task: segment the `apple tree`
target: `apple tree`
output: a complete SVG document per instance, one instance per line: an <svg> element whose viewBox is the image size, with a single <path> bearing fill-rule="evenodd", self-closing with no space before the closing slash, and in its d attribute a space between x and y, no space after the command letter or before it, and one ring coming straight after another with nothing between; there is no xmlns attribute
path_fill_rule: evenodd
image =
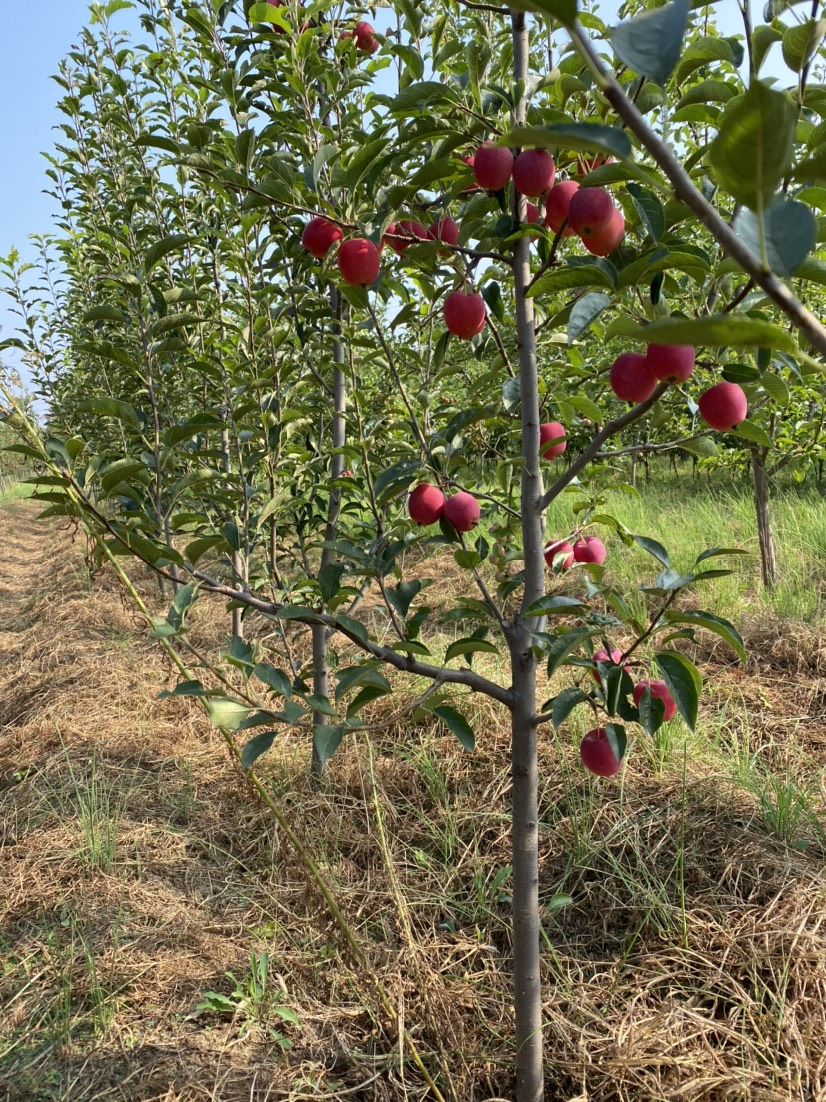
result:
<svg viewBox="0 0 826 1102"><path fill-rule="evenodd" d="M533 1102L544 1095L537 740L548 723L560 728L577 707L594 717L579 756L600 777L619 773L633 727L649 735L677 711L690 727L697 721L702 679L682 644L698 630L714 631L743 656L742 640L731 623L677 599L724 571L725 548L678 550L680 566L652 535L627 533L603 508L604 460L640 446L670 449L698 436L685 417L695 404L709 433L741 428L760 401L725 374L733 359L774 357L820 378L826 332L803 302L805 263L816 246L817 226L798 185L815 186L825 171L818 127L797 125L825 108L801 66L795 90L781 91L759 77L759 59L781 31L771 21L746 31L751 72L743 84L738 40L715 37L707 12L676 0L610 29L571 0L533 0L513 9L469 2L440 6L397 4L395 27L377 31L360 12L309 4L227 3L182 6L141 0L145 42L130 44L110 28L118 3L94 6L96 22L62 68L64 135L49 171L63 208L36 287L10 261L11 291L27 319L19 338L50 406L45 433L16 405L8 421L21 435L20 449L42 467L37 494L51 512L75 517L136 599L143 601L117 562L122 554L142 560L174 599L166 616L146 616L184 678L173 692L198 699L249 771L289 731L313 738L316 774L403 678L415 680L418 702L473 750L467 698L481 692L509 713L512 736L513 964L517 1098ZM434 552L451 549L470 589L446 615L468 632L444 649L433 644L437 614L427 602ZM221 659L193 658L186 625L192 603L212 596L230 605L233 634ZM612 580L603 531L649 554L653 576L642 579L643 619ZM570 530L547 533L545 511L563 493L572 503ZM242 638L242 617L268 625L266 640ZM368 591L381 613L359 615Z"/></svg>

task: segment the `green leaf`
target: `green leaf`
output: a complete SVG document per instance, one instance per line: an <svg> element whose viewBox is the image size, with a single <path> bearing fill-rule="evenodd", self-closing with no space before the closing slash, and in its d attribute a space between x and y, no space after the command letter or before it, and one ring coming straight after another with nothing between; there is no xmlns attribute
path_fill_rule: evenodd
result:
<svg viewBox="0 0 826 1102"><path fill-rule="evenodd" d="M395 587L387 587L386 591L389 602L403 619L407 617L410 605L422 588L422 582L418 580L401 582Z"/></svg>
<svg viewBox="0 0 826 1102"><path fill-rule="evenodd" d="M176 233L163 238L148 248L145 252L143 262L144 270L147 274L166 256L182 248L192 240L189 234Z"/></svg>
<svg viewBox="0 0 826 1102"><path fill-rule="evenodd" d="M135 407L124 401L104 396L100 396L80 402L77 407L80 411L94 413L101 416L110 416L122 422L139 431L142 426L141 419Z"/></svg>
<svg viewBox="0 0 826 1102"><path fill-rule="evenodd" d="M449 645L445 654L445 663L450 661L455 657L479 652L499 654L499 650L492 642L482 639L475 639L470 637L457 640Z"/></svg>
<svg viewBox="0 0 826 1102"><path fill-rule="evenodd" d="M347 729L345 726L317 725L313 731L313 745L314 755L322 769L338 748Z"/></svg>
<svg viewBox="0 0 826 1102"><path fill-rule="evenodd" d="M265 662L259 662L254 668L253 673L256 678L282 696L286 698L292 694L292 684L290 678L282 671Z"/></svg>
<svg viewBox="0 0 826 1102"><path fill-rule="evenodd" d="M791 172L792 179L809 182L821 179L826 179L826 150L817 154L813 157L798 164Z"/></svg>
<svg viewBox="0 0 826 1102"><path fill-rule="evenodd" d="M626 133L618 128L598 123L560 123L543 126L522 126L513 128L497 140L497 144L513 148L538 148L604 152L622 159L630 158L632 150L631 142Z"/></svg>
<svg viewBox="0 0 826 1102"><path fill-rule="evenodd" d="M782 38L782 52L785 63L792 71L799 73L809 64L816 52L826 32L826 19L821 18L817 20L809 19L802 23L791 26L784 30Z"/></svg>
<svg viewBox="0 0 826 1102"><path fill-rule="evenodd" d="M83 320L85 324L96 321L111 321L122 325L127 319L127 315L122 311L113 306L102 304L92 308L84 315Z"/></svg>
<svg viewBox="0 0 826 1102"><path fill-rule="evenodd" d="M390 111L395 114L408 114L413 111L421 111L430 110L441 104L456 103L455 95L450 88L440 81L422 81L410 85L395 96L389 105Z"/></svg>
<svg viewBox="0 0 826 1102"><path fill-rule="evenodd" d="M523 615L533 617L544 616L554 614L563 614L583 607L583 602L573 597L546 595L534 601L525 611Z"/></svg>
<svg viewBox="0 0 826 1102"><path fill-rule="evenodd" d="M379 662L373 661L368 661L339 670L335 692L335 699L337 703L345 693L358 686L368 684L380 687L389 691L391 687L385 676L378 671Z"/></svg>
<svg viewBox="0 0 826 1102"><path fill-rule="evenodd" d="M670 559L667 551L663 545L657 541L651 538L639 535L634 535L633 538L636 543L661 563L667 570L671 569Z"/></svg>
<svg viewBox="0 0 826 1102"><path fill-rule="evenodd" d="M208 694L208 690L206 690L201 682L196 680L188 680L180 683L172 691L164 690L158 694L158 699L165 699L171 697L202 697Z"/></svg>
<svg viewBox="0 0 826 1102"><path fill-rule="evenodd" d="M644 12L636 17L615 27L611 34L611 44L616 55L634 71L660 85L665 85L679 59L687 24L689 9L689 0L674 0L663 7Z"/></svg>
<svg viewBox="0 0 826 1102"><path fill-rule="evenodd" d="M342 575L345 573L346 567L343 563L328 563L319 571L318 581L323 600L327 604L339 593Z"/></svg>
<svg viewBox="0 0 826 1102"><path fill-rule="evenodd" d="M655 657L663 678L677 706L678 711L692 732L696 726L699 701L702 689L702 679L698 670L687 657L675 651L659 652Z"/></svg>
<svg viewBox="0 0 826 1102"><path fill-rule="evenodd" d="M472 569L478 565L482 561L482 557L475 550L459 548L454 553L454 558L458 566L463 569Z"/></svg>
<svg viewBox="0 0 826 1102"><path fill-rule="evenodd" d="M586 694L576 686L564 690L554 698L551 709L551 721L554 728L558 729L578 704L587 699Z"/></svg>
<svg viewBox="0 0 826 1102"><path fill-rule="evenodd" d="M785 276L793 275L815 247L817 239L817 222L810 208L801 202L779 197L763 212L763 231L768 265L775 273ZM740 211L733 225L734 230L759 260L761 260L760 221L753 211L745 209Z"/></svg>
<svg viewBox="0 0 826 1102"><path fill-rule="evenodd" d="M258 734L249 740L242 749L241 756L241 764L243 768L250 768L260 756L270 749L277 735L277 731L267 731Z"/></svg>
<svg viewBox="0 0 826 1102"><path fill-rule="evenodd" d="M669 623L684 623L698 626L716 634L728 644L735 651L742 661L747 661L747 656L743 639L737 629L727 620L708 612L698 610L669 614Z"/></svg>
<svg viewBox="0 0 826 1102"><path fill-rule="evenodd" d="M773 444L772 440L768 433L760 426L753 421L746 419L738 425L736 430L733 434L743 438L764 447L771 448Z"/></svg>
<svg viewBox="0 0 826 1102"><path fill-rule="evenodd" d="M567 341L569 345L575 341L611 303L611 297L600 292L589 292L576 301L572 308L567 329Z"/></svg>
<svg viewBox="0 0 826 1102"><path fill-rule="evenodd" d="M664 720L664 702L651 694L650 687L646 686L644 693L639 704L639 715L640 723L645 731L652 737L662 725Z"/></svg>
<svg viewBox="0 0 826 1102"><path fill-rule="evenodd" d="M465 717L455 709L446 705L442 705L433 709L434 713L442 720L456 737L464 749L469 752L473 752L475 745L475 738L473 730Z"/></svg>
<svg viewBox="0 0 826 1102"><path fill-rule="evenodd" d="M606 268L596 263L590 263L556 269L541 276L528 290L529 297L566 290L571 290L583 287L599 287L612 290L615 284ZM506 380L511 382L519 380Z"/></svg>
<svg viewBox="0 0 826 1102"><path fill-rule="evenodd" d="M708 559L714 557L733 555L747 555L751 553L743 549L735 548L729 548L713 547L705 550L696 557L695 566Z"/></svg>
<svg viewBox="0 0 826 1102"><path fill-rule="evenodd" d="M572 394L570 395L565 395L562 400L583 416L591 420L596 424L600 424L603 419L603 413L597 405L584 394Z"/></svg>
<svg viewBox="0 0 826 1102"><path fill-rule="evenodd" d="M790 168L792 161L797 111L791 99L786 93L776 91L760 80L753 80L745 94L729 102L721 117L717 136L709 147L708 160L721 186L738 202L757 211L768 204L778 185Z"/></svg>
<svg viewBox="0 0 826 1102"><path fill-rule="evenodd" d="M605 728L606 736L616 759L619 763L624 758L627 745L627 735L624 727L620 725L611 723L606 723Z"/></svg>
<svg viewBox="0 0 826 1102"><path fill-rule="evenodd" d="M655 194L635 183L628 183L627 188L641 221L653 242L659 242L665 230L665 217L664 208Z"/></svg>
<svg viewBox="0 0 826 1102"><path fill-rule="evenodd" d="M219 728L231 731L236 730L251 711L250 707L227 697L206 697L205 702L209 718L212 724Z"/></svg>
<svg viewBox="0 0 826 1102"><path fill-rule="evenodd" d="M766 55L773 44L781 40L783 36L779 30L769 24L763 24L754 29L752 36L752 54L755 71L759 72Z"/></svg>
<svg viewBox="0 0 826 1102"><path fill-rule="evenodd" d="M586 628L579 628L562 632L555 636L543 636L549 642L542 648L548 657L547 668L547 674L549 681L555 673L564 664L565 660L584 640L593 636L595 632Z"/></svg>
<svg viewBox="0 0 826 1102"><path fill-rule="evenodd" d="M220 545L225 545L226 542L222 536L218 535L202 537L190 542L187 546L185 552L188 562L194 567L198 560L208 551Z"/></svg>
<svg viewBox="0 0 826 1102"><path fill-rule="evenodd" d="M766 374L761 379L761 384L766 393L780 406L787 406L790 399L790 395L788 387L784 381L780 376L772 374Z"/></svg>
<svg viewBox="0 0 826 1102"><path fill-rule="evenodd" d="M391 688L378 685L365 685L350 702L347 708L346 716L348 720L362 708L368 704L389 694Z"/></svg>
<svg viewBox="0 0 826 1102"><path fill-rule="evenodd" d="M509 6L516 10L535 11L544 12L568 26L572 25L576 20L578 8L578 0L516 0Z"/></svg>
<svg viewBox="0 0 826 1102"><path fill-rule="evenodd" d="M681 449L702 458L715 456L720 453L717 444L710 438L706 436L702 436L695 439L685 441L680 444Z"/></svg>
<svg viewBox="0 0 826 1102"><path fill-rule="evenodd" d="M773 348L794 354L799 351L792 337L779 326L764 320L733 313L695 319L675 317L663 318L641 327L633 323L624 330L627 335L636 334L642 342L665 344L691 344L695 346L729 347L744 346Z"/></svg>

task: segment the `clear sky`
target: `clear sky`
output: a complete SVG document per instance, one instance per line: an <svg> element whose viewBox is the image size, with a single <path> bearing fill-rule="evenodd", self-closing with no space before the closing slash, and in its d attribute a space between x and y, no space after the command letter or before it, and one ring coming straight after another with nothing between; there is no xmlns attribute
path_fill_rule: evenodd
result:
<svg viewBox="0 0 826 1102"><path fill-rule="evenodd" d="M78 32L89 20L89 0L47 0L39 4L28 0L0 0L3 28L0 38L0 149L4 150L0 174L0 255L6 256L14 246L25 256L29 254L27 235L48 233L54 204L42 191L48 183L42 151L51 149L57 137L52 128L63 118L54 107L62 91L50 78L76 39ZM0 325L4 337L11 336L15 320L0 297ZM136 14L131 11L123 11L114 16L117 26L137 26ZM6 362L14 362L14 355L4 354Z"/></svg>
<svg viewBox="0 0 826 1102"><path fill-rule="evenodd" d="M0 147L5 155L0 176L0 255L6 256L13 245L25 256L29 254L27 235L49 232L53 201L42 192L48 182L42 151L52 148L57 136L52 129L62 118L55 106L61 90L50 78L89 18L88 0L47 0L38 4L27 0L0 0L4 26L0 39ZM724 35L742 31L736 0L721 0L715 7L715 17ZM0 296L0 327L6 336L11 336L15 320ZM136 11L123 10L114 17L116 27L137 27ZM603 0L598 9L602 18L612 23L620 0ZM763 75L783 69L767 63ZM14 363L13 353L4 355L7 362Z"/></svg>

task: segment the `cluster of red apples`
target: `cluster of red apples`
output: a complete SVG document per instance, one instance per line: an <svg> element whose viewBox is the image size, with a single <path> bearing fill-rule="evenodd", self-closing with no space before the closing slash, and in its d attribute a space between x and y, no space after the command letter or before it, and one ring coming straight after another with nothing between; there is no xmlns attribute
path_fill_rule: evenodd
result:
<svg viewBox="0 0 826 1102"><path fill-rule="evenodd" d="M596 187L581 188L576 180L566 180L554 185L556 166L550 153L543 149L525 149L515 157L510 149L485 141L472 156L463 158L472 168L477 187L492 192L500 191L512 179L516 190L527 197L539 199L544 205L543 224L556 233L562 231L566 237L577 234L593 255L606 256L618 246L624 234L624 217L606 190ZM387 245L400 256L418 241L434 240L443 243L442 253L449 253L458 246L460 225L446 214L427 227L418 221L406 219L390 223L378 247L369 239L358 237L345 240L341 227L321 216L316 216L305 226L301 241L304 248L318 259L323 259L338 241L338 266L342 281L351 286L370 286L378 277L381 266L381 250ZM484 329L486 318L485 302L481 294L457 289L447 295L442 308L445 324L450 334L469 341ZM359 22L353 32L346 32L342 37L353 35L357 48L371 52L378 46L372 26ZM529 200L525 217L531 225L540 222L540 208ZM585 165L594 168L603 159L597 158Z"/></svg>
<svg viewBox="0 0 826 1102"><path fill-rule="evenodd" d="M628 352L620 354L611 366L609 377L611 387L617 397L626 402L637 404L648 401L660 382L683 383L692 375L695 364L695 348L691 346L648 344L646 354ZM745 392L738 384L723 381L706 390L700 397L698 403L700 414L708 426L719 431L729 431L741 423L747 416L748 404Z"/></svg>
<svg viewBox="0 0 826 1102"><path fill-rule="evenodd" d="M460 491L448 497L437 487L429 483L422 483L416 487L410 495L408 502L409 517L421 526L431 525L443 519L453 527L456 532L464 533L476 528L480 518L480 505L473 496L465 491Z"/></svg>
<svg viewBox="0 0 826 1102"><path fill-rule="evenodd" d="M515 190L530 199L544 200L544 213L532 202L527 202L526 219L531 225L541 222L555 233L563 232L563 236L577 235L592 255L606 256L617 248L623 238L625 226L622 211L615 205L609 192L600 187L583 187L575 180L566 180L554 185L556 166L550 153L544 149L525 149L516 156L507 148L486 141L467 162L472 166L477 187L490 191L500 191L512 178ZM596 167L596 160L587 167Z"/></svg>
<svg viewBox="0 0 826 1102"><path fill-rule="evenodd" d="M621 761L616 758L604 726L587 731L580 744L580 756L583 763L589 771L599 776L610 776L615 774L621 769ZM647 691L652 698L661 700L663 704L663 722L669 722L676 714L676 704L665 682L661 680L646 680L639 681L634 687L633 694L634 705L639 708ZM622 664L623 653L614 647L610 652L604 648L595 652L593 656L594 661L601 664L618 666ZM594 669L592 678L603 688L601 674ZM627 664L623 669L628 670Z"/></svg>

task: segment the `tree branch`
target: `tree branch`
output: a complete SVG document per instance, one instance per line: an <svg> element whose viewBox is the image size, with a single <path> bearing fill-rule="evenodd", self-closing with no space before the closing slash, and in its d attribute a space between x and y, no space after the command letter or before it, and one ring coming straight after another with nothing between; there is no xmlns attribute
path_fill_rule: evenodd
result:
<svg viewBox="0 0 826 1102"><path fill-rule="evenodd" d="M618 418L606 424L600 431L596 433L588 447L546 492L539 503L540 512L544 512L548 506L592 460L598 456L600 449L605 441L646 414L667 390L670 384L664 381L656 389L649 399L634 407Z"/></svg>
<svg viewBox="0 0 826 1102"><path fill-rule="evenodd" d="M575 23L569 29L574 45L589 65L603 94L619 116L645 147L671 182L677 195L692 211L717 241L767 295L787 316L803 335L822 355L826 356L826 329L774 273L763 268L757 256L748 248L716 210L695 187L688 174L670 148L652 131L635 105L630 101L613 75L608 71L579 24Z"/></svg>

